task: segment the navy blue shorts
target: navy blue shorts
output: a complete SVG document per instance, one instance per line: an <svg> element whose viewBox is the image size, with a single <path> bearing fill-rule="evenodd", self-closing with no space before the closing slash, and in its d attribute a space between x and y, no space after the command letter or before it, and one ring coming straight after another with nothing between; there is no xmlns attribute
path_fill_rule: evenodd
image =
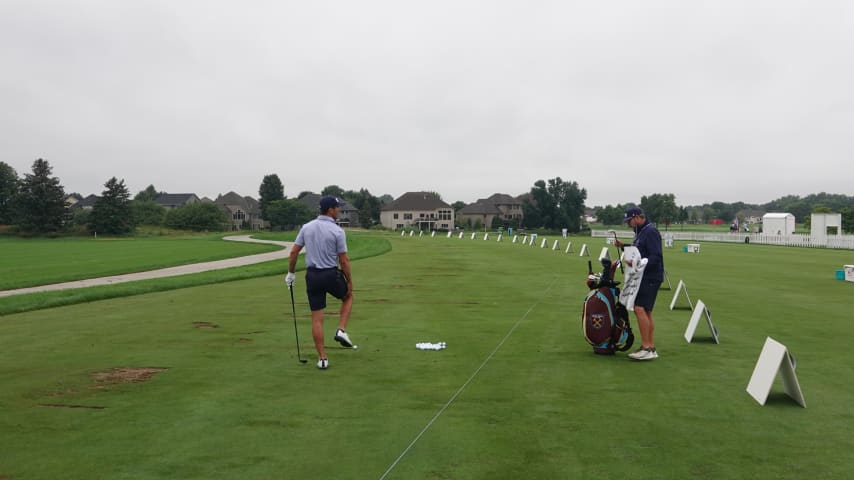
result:
<svg viewBox="0 0 854 480"><path fill-rule="evenodd" d="M349 287L345 276L342 271L336 268L324 269L315 269L309 268L306 272L306 285L310 309L312 311L322 310L326 308L326 293L330 294L339 299L345 298L349 292Z"/></svg>
<svg viewBox="0 0 854 480"><path fill-rule="evenodd" d="M635 301L634 305L642 307L647 311L652 311L654 306L659 289L662 282L663 281L642 279Z"/></svg>

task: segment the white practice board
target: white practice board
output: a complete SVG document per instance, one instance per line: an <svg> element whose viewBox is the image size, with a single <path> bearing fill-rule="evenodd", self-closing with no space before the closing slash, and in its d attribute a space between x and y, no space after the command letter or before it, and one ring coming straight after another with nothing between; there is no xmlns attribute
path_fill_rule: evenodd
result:
<svg viewBox="0 0 854 480"><path fill-rule="evenodd" d="M589 257L590 256L588 250L586 243L582 246L579 256L585 256L585 255Z"/></svg>
<svg viewBox="0 0 854 480"><path fill-rule="evenodd" d="M684 282L680 279L670 305L670 310L674 309L680 293L684 291L685 296L687 299L691 310L694 310L694 307L689 296L687 291L687 287Z"/></svg>
<svg viewBox="0 0 854 480"><path fill-rule="evenodd" d="M767 337L746 390L760 405L765 405L773 384L778 374L782 379L785 393L793 399L800 405L805 408L805 402L801 388L799 384L795 370L796 365L794 359L785 346L770 337Z"/></svg>
<svg viewBox="0 0 854 480"><path fill-rule="evenodd" d="M716 343L719 344L719 339L718 332L712 321L710 312L702 300L698 300L696 307L693 311L691 318L684 334L684 337L687 342L691 343L694 336L701 317L705 314L706 321L712 335Z"/></svg>

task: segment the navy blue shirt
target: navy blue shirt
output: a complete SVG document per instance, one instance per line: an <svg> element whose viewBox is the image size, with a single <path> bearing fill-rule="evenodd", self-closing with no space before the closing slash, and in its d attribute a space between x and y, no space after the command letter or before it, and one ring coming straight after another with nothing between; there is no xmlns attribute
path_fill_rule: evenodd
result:
<svg viewBox="0 0 854 480"><path fill-rule="evenodd" d="M642 257L649 259L642 278L652 280L663 281L664 277L664 270L663 257L660 232L647 219L644 224L635 228L635 236L632 245L637 247Z"/></svg>

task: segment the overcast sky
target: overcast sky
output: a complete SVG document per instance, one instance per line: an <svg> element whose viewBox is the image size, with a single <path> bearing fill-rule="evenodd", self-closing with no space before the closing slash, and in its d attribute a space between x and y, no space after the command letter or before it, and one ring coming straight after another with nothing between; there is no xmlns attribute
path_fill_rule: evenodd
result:
<svg viewBox="0 0 854 480"><path fill-rule="evenodd" d="M163 191L212 197L230 190L257 197L263 175L277 173L289 197L331 184L395 196L412 190L435 190L448 202L470 202L497 192L516 195L529 191L535 180L559 177L576 182L588 192L587 206L639 202L642 194L673 193L679 206L717 201L763 203L784 195L826 192L854 195L854 2L769 0L462 1L231 1L1 0L0 11L0 159L24 175L37 157L48 159L67 192L100 193L109 177L123 178L133 194L151 184Z"/></svg>

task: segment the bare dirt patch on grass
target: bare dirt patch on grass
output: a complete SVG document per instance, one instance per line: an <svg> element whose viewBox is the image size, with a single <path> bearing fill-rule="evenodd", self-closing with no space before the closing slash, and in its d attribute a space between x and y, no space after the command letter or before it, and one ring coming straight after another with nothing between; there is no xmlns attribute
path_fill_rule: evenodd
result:
<svg viewBox="0 0 854 480"><path fill-rule="evenodd" d="M166 368L156 367L120 367L92 374L92 379L97 383L90 388L100 389L105 388L110 386L128 383L141 383L147 381L157 374L167 370Z"/></svg>
<svg viewBox="0 0 854 480"><path fill-rule="evenodd" d="M82 409L103 410L107 408L103 406L93 406L70 404L39 404L39 406L44 407L58 408L75 409ZM0 480L3 480L4 477L0 476Z"/></svg>
<svg viewBox="0 0 854 480"><path fill-rule="evenodd" d="M195 328L204 329L214 329L219 328L219 326L210 322L205 322L202 321L198 322L194 322L192 323Z"/></svg>

